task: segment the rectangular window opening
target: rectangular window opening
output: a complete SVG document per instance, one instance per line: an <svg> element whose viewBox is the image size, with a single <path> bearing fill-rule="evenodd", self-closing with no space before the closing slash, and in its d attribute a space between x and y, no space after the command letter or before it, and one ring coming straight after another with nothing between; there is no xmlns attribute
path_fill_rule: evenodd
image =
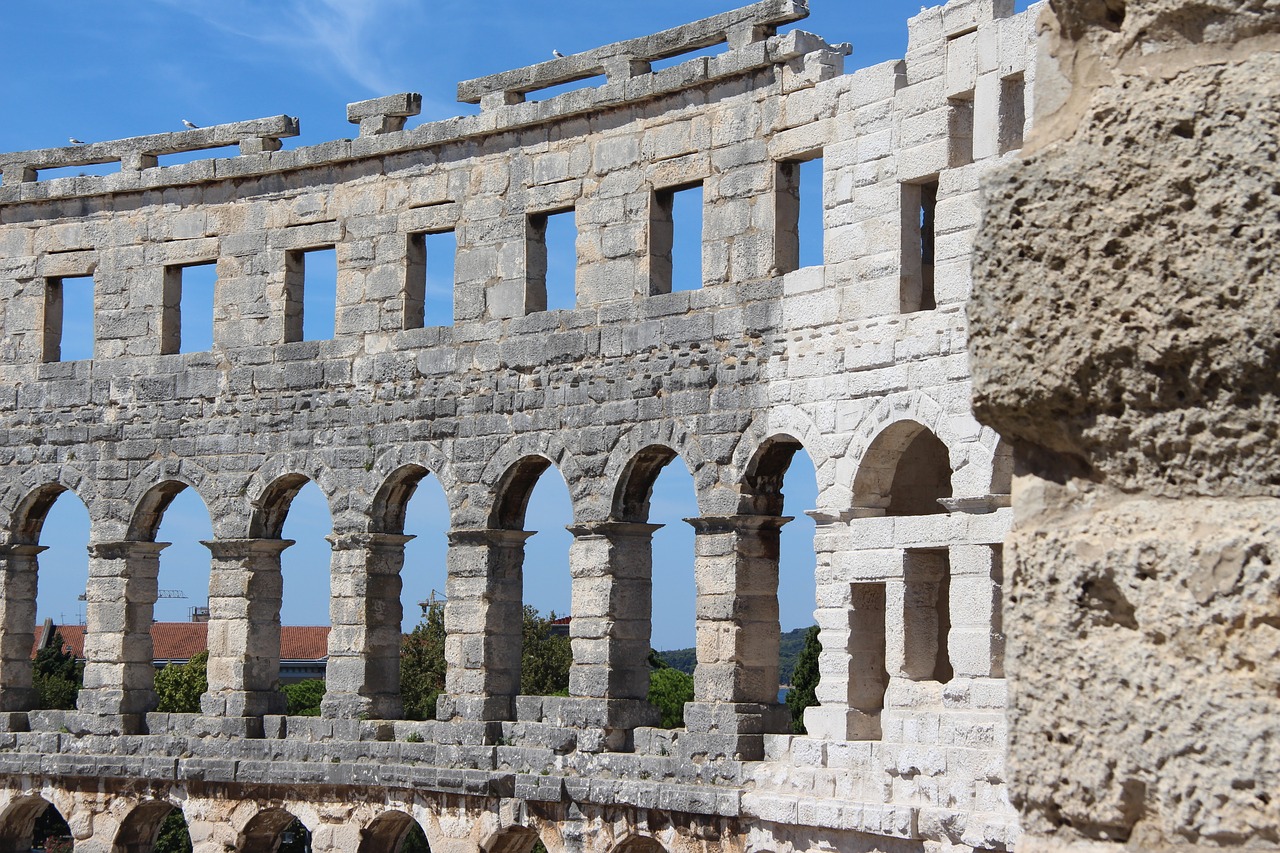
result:
<svg viewBox="0 0 1280 853"><path fill-rule="evenodd" d="M115 174L121 171L121 165L119 161L111 161L105 163L101 163L40 169L37 172L37 180L42 181L71 177L81 177L104 176Z"/></svg>
<svg viewBox="0 0 1280 853"><path fill-rule="evenodd" d="M428 326L452 326L454 318L455 257L457 249L456 232L452 229L436 232L426 232L409 235L404 304L404 329Z"/></svg>
<svg viewBox="0 0 1280 853"><path fill-rule="evenodd" d="M973 92L968 93L948 99L949 165L954 168L973 163L974 100Z"/></svg>
<svg viewBox="0 0 1280 853"><path fill-rule="evenodd" d="M650 294L695 290L703 287L703 185L698 183L658 190L654 194L650 226Z"/></svg>
<svg viewBox="0 0 1280 853"><path fill-rule="evenodd" d="M778 163L776 179L776 234L775 239L776 265L781 275L805 267L822 265L825 261L825 209L823 154L819 152L814 156Z"/></svg>
<svg viewBox="0 0 1280 853"><path fill-rule="evenodd" d="M1025 82L1022 73L1001 79L999 126L999 153L1003 154L1022 148L1024 140L1025 112Z"/></svg>
<svg viewBox="0 0 1280 853"><path fill-rule="evenodd" d="M335 335L337 279L336 248L329 246L288 252L286 258L285 315L285 342L332 339Z"/></svg>
<svg viewBox="0 0 1280 853"><path fill-rule="evenodd" d="M577 233L575 214L572 209L535 214L529 216L529 231L526 246L527 279L526 312L546 310L569 310L576 307Z"/></svg>
<svg viewBox="0 0 1280 853"><path fill-rule="evenodd" d="M950 615L950 574L949 557L945 550L906 550L904 557L904 672L912 680L949 682L954 675L949 653Z"/></svg>
<svg viewBox="0 0 1280 853"><path fill-rule="evenodd" d="M935 216L939 183L936 179L922 183L901 184L902 239L900 281L900 309L904 313L936 309L936 299L934 285L935 247Z"/></svg>
<svg viewBox="0 0 1280 853"><path fill-rule="evenodd" d="M213 347L214 294L216 279L216 264L212 262L191 265L169 266L164 269L163 315L161 325L161 352L165 354L211 351Z"/></svg>
<svg viewBox="0 0 1280 853"><path fill-rule="evenodd" d="M69 361L91 359L94 351L94 280L91 275L46 279L45 291L44 332L43 353L45 362Z"/></svg>

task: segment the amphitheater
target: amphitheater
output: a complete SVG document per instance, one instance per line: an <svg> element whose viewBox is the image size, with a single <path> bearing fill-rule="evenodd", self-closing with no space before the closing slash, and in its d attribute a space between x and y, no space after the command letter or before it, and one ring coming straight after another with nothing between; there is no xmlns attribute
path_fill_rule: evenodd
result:
<svg viewBox="0 0 1280 853"><path fill-rule="evenodd" d="M1149 640L1153 614L1119 569L1062 598L1035 592L1128 542L1117 521L1054 551L1050 532L1107 506L1178 497L1177 478L1142 480L1142 462L1109 469L1076 420L1050 392L1009 401L1034 381L1009 362L1049 346L1091 348L1071 309L1061 326L1036 326L1035 295L1065 268L1047 264L1037 210L1074 203L1067 183L1040 197L1035 180L1052 181L1051 144L1022 164L1036 132L1066 139L1098 103L1129 73L1158 104L1175 72L1274 81L1277 13L1262 3L1233 35L1215 24L1153 74L1165 17L1190 4L1164 0L1141 13L1113 0L1013 11L1012 0L955 0L912 17L904 59L846 70L848 47L788 26L809 14L805 0L766 0L682 27L458 84L476 114L404 129L421 100L408 92L348 106L359 137L282 150L299 125L288 116L63 148L0 154L0 435L0 851L29 851L36 818L52 804L69 823L77 853L150 852L162 818L181 809L196 853L276 851L295 817L309 830L314 851L396 851L415 821L437 853L571 853L1077 850L1277 844L1276 659L1259 650L1254 674L1164 699L1129 670L1158 670L1196 645ZM151 639L162 516L182 490L195 489L212 513L208 688L198 714L156 714ZM652 614L650 489L667 464L687 466L696 486L697 671L683 729L660 729L647 697ZM76 711L33 710L31 647L42 521L64 490L83 500L91 518L85 682ZM525 512L533 483L554 465L572 494L572 653L569 697L518 696ZM282 524L306 482L321 488L333 515L327 692L321 718L286 717L279 690ZM428 472L442 484L449 504L447 689L433 722L404 721L398 685L405 505ZM801 448L814 462L820 684L799 736L778 699L781 478ZM1159 540L1144 563L1155 576L1179 536L1212 540L1238 492L1263 520L1233 539L1235 582L1207 546L1191 548L1213 572L1195 600L1276 600L1266 550L1275 533L1275 482L1201 479L1222 506L1130 511L1131 527ZM212 351L182 352L179 309L183 268L217 263ZM307 252L333 248L339 263L333 339L301 339ZM673 195L696 186L703 194L701 287L673 290ZM446 231L457 239L452 325L424 323L423 240ZM547 311L546 219L571 210L576 229L575 308ZM62 280L93 277L93 359L61 360ZM822 158L823 265L799 266L800 164ZM40 180L41 169L119 161L116 174ZM164 167L159 156L239 144L239 155ZM1272 648L1271 624L1242 606L1255 650ZM1197 718L1204 728L1157 735L1159 716ZM541 89L603 76L604 82L534 101ZM1103 245L1086 218L1064 244ZM717 45L721 51L654 70L653 63ZM1005 568L1005 541L1021 542L1016 579ZM1120 37L1155 46L1118 58ZM1093 501L1067 519L1065 493ZM1130 749L1121 720L1148 728ZM1216 696L1217 713L1196 716L1201 696ZM1065 601L1095 621L1045 609ZM1080 316L1113 321L1099 301Z"/></svg>

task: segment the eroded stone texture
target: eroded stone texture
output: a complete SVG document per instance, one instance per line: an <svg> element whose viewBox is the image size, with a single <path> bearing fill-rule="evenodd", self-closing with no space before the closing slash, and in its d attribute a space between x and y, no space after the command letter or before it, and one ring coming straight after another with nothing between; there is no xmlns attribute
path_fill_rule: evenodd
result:
<svg viewBox="0 0 1280 853"><path fill-rule="evenodd" d="M1021 160L987 176L970 311L977 416L1013 441L1019 466L1007 591L1013 797L1023 816L1027 850L1126 841L1137 847L1280 844L1277 737L1280 634L1275 619L1280 468L1277 415L1280 188L1277 163L1280 8L1273 3L1055 2L1041 20L1035 129Z"/></svg>

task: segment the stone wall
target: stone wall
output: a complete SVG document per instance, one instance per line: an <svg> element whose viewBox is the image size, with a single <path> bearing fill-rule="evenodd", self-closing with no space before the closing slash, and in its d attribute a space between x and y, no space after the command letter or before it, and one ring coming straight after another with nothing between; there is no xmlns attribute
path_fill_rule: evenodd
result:
<svg viewBox="0 0 1280 853"><path fill-rule="evenodd" d="M1277 397L1280 194L1276 163L1280 110L1280 10L1273 4L1053 0L1040 23L1035 129L1021 161L989 176L974 271L976 286L970 309L978 417L1012 440L1018 465L1008 597L1012 793L1033 849L1273 847L1280 842L1280 803L1277 799L1280 639L1276 629L1278 516Z"/></svg>
<svg viewBox="0 0 1280 853"><path fill-rule="evenodd" d="M273 841L280 803L310 802L306 825L358 827L409 802L439 849L507 849L475 828L486 814L508 814L517 853L539 832L553 853L643 837L730 849L1008 849L1018 834L1004 785L1003 539L1010 525L1011 451L971 414L966 317L979 177L1020 147L1030 113L1034 11L1015 16L1008 0L957 0L912 18L906 58L844 74L845 47L784 26L808 14L799 0L769 0L674 30L459 85L479 114L403 129L420 102L408 93L350 106L360 137L280 151L298 124L286 116L183 133L0 156L0 431L0 586L4 609L0 624L0 763L17 844L36 795L71 804L80 849L108 849L141 792L213 823L201 852ZM198 491L213 517L209 684L200 716L155 715L149 631L164 509L186 487ZM648 490L665 464L685 464L696 484L697 672L683 730L658 730L646 698L651 603ZM29 661L41 524L54 498L70 489L88 506L91 526L86 685L77 712L32 712ZM321 722L285 718L278 690L281 529L292 499L309 479L321 487L333 516L328 687ZM572 495L573 669L569 697L517 697L525 504L535 480L555 465ZM400 722L397 661L405 504L428 471L440 480L449 501L447 689L436 722ZM817 577L822 679L801 738L778 703L778 531L785 523L782 476L802 449L817 471ZM671 293L667 192L696 184L703 190L702 287ZM418 236L447 229L457 238L452 324L423 325ZM213 350L186 354L177 335L179 268L216 263ZM577 227L574 308L547 312L542 216L571 209ZM307 250L337 251L336 336L300 341ZM823 157L824 264L798 269L796 163ZM60 360L58 308L62 278L93 276L94 358ZM116 160L119 174L39 181L41 168ZM165 167L161 156L238 141L240 156ZM538 89L604 73L607 83L531 102ZM652 72L651 61L721 43L723 52ZM458 811L437 835L441 802Z"/></svg>

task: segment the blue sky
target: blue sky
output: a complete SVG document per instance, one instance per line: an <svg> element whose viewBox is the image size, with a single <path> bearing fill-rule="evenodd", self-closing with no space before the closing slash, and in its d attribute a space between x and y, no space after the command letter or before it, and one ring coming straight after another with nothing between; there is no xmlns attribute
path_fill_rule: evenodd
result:
<svg viewBox="0 0 1280 853"><path fill-rule="evenodd" d="M423 114L409 125L475 111L455 101L457 81L549 59L554 48L566 54L655 31L728 10L734 0L485 0L132 0L126 3L8 1L5 5L6 50L1 52L0 151L62 146L70 135L89 142L181 129L182 118L206 125L284 113L301 118L302 137L286 142L287 148L356 135L356 128L345 121L346 103L403 91L423 93ZM655 646L664 649L693 645L692 529L680 520L696 514L691 478L678 460L664 472L655 491L651 521L667 525L655 537ZM906 19L920 9L919 0L811 0L812 16L796 26L854 46L847 70L902 56L906 42ZM308 486L294 502L284 533L299 542L285 554L285 624L327 623L328 511L315 486ZM527 545L526 600L545 611L568 612L568 491L553 468L538 483L526 528L541 531ZM80 619L86 575L87 515L75 497L65 494L51 511L42 540L39 615L70 623ZM199 497L188 489L167 512L158 539L174 543L162 556L160 586L184 592L186 598L162 599L155 612L159 620L185 620L188 607L207 602L208 553L198 541L212 537L207 513ZM811 509L816 499L812 464L801 454L785 481L786 513L798 518L784 530L781 599L783 630L811 624L814 598ZM407 531L419 537L407 547L405 578L406 629L417 621L417 602L444 585L444 496L433 479L424 483L410 506ZM429 247L427 323L448 310L447 269ZM307 338L332 334L331 304L325 333L322 307L308 309ZM201 349L204 331L183 328L184 342ZM68 302L67 329L85 321ZM208 267L191 286L209 287Z"/></svg>

